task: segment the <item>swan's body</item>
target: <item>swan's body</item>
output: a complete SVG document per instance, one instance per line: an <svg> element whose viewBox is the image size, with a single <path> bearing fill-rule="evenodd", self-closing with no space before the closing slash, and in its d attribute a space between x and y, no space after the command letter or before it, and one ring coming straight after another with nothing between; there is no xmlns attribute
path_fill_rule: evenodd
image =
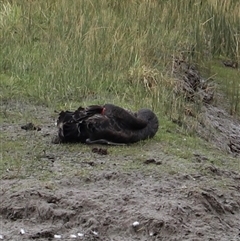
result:
<svg viewBox="0 0 240 241"><path fill-rule="evenodd" d="M111 104L107 104L102 106L94 105L85 108L79 107L75 112L67 111L62 111L59 115L57 123L58 129L58 137L60 142L79 142L91 144L93 143L108 144L125 144L132 143L151 138L155 135L158 129L158 120L155 114L150 109L140 109L137 113L132 113L120 107Z"/></svg>

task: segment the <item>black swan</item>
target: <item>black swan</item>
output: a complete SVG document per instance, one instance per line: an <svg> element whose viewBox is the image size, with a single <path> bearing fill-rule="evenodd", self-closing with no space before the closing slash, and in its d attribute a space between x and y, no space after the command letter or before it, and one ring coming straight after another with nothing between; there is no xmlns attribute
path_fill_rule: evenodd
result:
<svg viewBox="0 0 240 241"><path fill-rule="evenodd" d="M58 133L57 141L54 143L77 142L92 144L96 143L101 144L117 145L133 143L153 137L158 130L158 125L159 125L157 116L149 109L141 109L137 112L133 113L118 106L111 104L106 104L102 106L98 105L92 105L85 108L80 107L75 111L63 111L60 113L57 121Z"/></svg>

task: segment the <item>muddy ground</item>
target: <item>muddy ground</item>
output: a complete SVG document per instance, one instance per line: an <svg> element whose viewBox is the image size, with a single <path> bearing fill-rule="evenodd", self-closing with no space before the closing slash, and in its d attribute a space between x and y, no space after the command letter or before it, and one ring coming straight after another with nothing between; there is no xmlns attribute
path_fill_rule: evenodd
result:
<svg viewBox="0 0 240 241"><path fill-rule="evenodd" d="M55 145L50 142L56 132L55 125L56 114L51 110L43 107L20 103L3 102L2 142L9 142L9 146L4 146L3 154L5 158L9 155L9 160L20 158L18 164L10 166L6 164L6 168L2 171L0 197L0 237L4 240L107 240L119 241L130 240L219 240L234 241L240 240L240 164L234 167L228 163L239 163L239 156L237 152L231 153L229 145L229 139L221 136L227 133L216 130L223 127L222 122L225 117L229 133L240 137L240 130L239 121L232 119L225 111L220 111L218 116L214 114L213 109L206 108L205 123L209 121L208 127L210 131L200 131L209 142L217 148L224 149L230 154L218 157L218 163L213 163L210 157L201 153L194 152L191 158L187 160L166 153L161 149L164 143L153 140L127 147L116 147L94 146L94 153L91 146L79 145ZM29 122L34 122L41 130L26 131L20 127ZM105 151L98 152L96 148L101 148Z"/></svg>

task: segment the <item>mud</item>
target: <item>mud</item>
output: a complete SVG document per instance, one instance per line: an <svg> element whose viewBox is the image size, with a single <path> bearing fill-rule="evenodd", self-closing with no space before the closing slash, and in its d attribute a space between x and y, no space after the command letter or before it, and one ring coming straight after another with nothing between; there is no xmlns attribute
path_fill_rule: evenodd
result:
<svg viewBox="0 0 240 241"><path fill-rule="evenodd" d="M52 191L37 185L30 188L21 188L15 191L9 190L13 182L5 180L2 184L4 188L8 189L1 193L1 211L2 220L1 231L6 240L49 240L60 234L63 240L70 239L72 234L83 240L218 240L239 240L240 236L240 196L239 192L240 186L236 185L223 192L211 187L199 188L199 182L203 177L199 177L195 180L182 175L172 178L167 177L155 178L138 173L126 174L117 171L103 172L91 176L90 180L82 180L71 178L57 183L56 190ZM21 236L20 229L24 229L26 233ZM136 226L132 226L135 221L140 223ZM85 235L82 237L76 236L80 233Z"/></svg>
<svg viewBox="0 0 240 241"><path fill-rule="evenodd" d="M216 106L208 105L203 108L202 116L201 117L201 121L199 121L197 131L200 136L209 142L213 143L215 146L221 150L225 150L232 154L236 156L240 156L240 121L233 117L223 109Z"/></svg>
<svg viewBox="0 0 240 241"><path fill-rule="evenodd" d="M216 87L212 80L203 78L195 66L180 58L175 58L173 62L172 71L176 79L175 88L174 88L176 96L180 94L185 98L186 102L196 102L201 103L202 107L199 116L195 122L197 124L196 131L200 137L210 142L218 148L229 152L236 156L240 156L240 120L229 114L226 110L227 100L221 94L215 91ZM198 117L193 112L188 110L188 115L194 118ZM222 101L225 103L217 103ZM179 120L175 120L176 124ZM219 99L218 102L214 99ZM183 123L187 126L189 124Z"/></svg>
<svg viewBox="0 0 240 241"><path fill-rule="evenodd" d="M35 161L32 173L22 177L10 175L12 170L6 170L0 181L1 188L0 193L0 234L4 240L90 240L122 240L192 240L196 241L207 240L235 241L240 240L240 171L231 169L227 164L220 167L211 163L208 158L201 154L195 154L194 159L186 161L161 152L161 143L154 141L148 142L139 147L138 153L131 153L131 146L116 154L111 147L88 147L80 144L67 146L51 144L51 139L56 130L54 126L54 117L51 109L18 103L11 104L4 103L6 111L4 122L2 126L2 132L7 135L7 140L15 140L24 136L27 140L24 146L26 150L24 158L30 161L32 156L37 156L32 146L42 146L43 152ZM14 122L10 117L17 111L21 113L28 111L41 122L41 131L22 131L21 126L32 121L31 118L20 117ZM221 144L216 143L216 146L227 148L229 143L227 138L221 138ZM228 131L239 131L238 124L233 128L234 122L230 123ZM40 168L51 174L44 178L38 172ZM9 150L8 154L13 156L14 150ZM209 114L208 120L214 117ZM216 125L217 129L222 125Z"/></svg>

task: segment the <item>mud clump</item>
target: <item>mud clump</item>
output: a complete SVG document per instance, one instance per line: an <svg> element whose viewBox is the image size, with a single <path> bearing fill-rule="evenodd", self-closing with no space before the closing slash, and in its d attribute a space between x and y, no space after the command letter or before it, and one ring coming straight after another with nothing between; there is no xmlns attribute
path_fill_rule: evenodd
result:
<svg viewBox="0 0 240 241"><path fill-rule="evenodd" d="M175 89L174 89L176 94L182 94L189 101L195 101L200 99L203 103L208 103L208 104L212 103L215 89L213 83L208 80L204 79L200 74L200 73L195 66L180 58L174 58L173 71L174 75L177 80Z"/></svg>
<svg viewBox="0 0 240 241"><path fill-rule="evenodd" d="M160 161L158 161L154 159L148 159L144 161L144 164L151 164L160 165L163 163Z"/></svg>
<svg viewBox="0 0 240 241"><path fill-rule="evenodd" d="M35 234L28 236L32 239L38 239L42 238L50 240L53 239L55 234L54 233L52 230L45 230L38 232Z"/></svg>
<svg viewBox="0 0 240 241"><path fill-rule="evenodd" d="M32 123L28 123L28 124L21 126L21 129L28 131L34 131L32 130L41 131L41 128L40 127L35 125Z"/></svg>
<svg viewBox="0 0 240 241"><path fill-rule="evenodd" d="M99 154L100 155L108 155L108 150L107 149L94 147L93 149L92 147L92 152L95 153Z"/></svg>
<svg viewBox="0 0 240 241"><path fill-rule="evenodd" d="M222 62L225 67L230 67L236 69L238 68L238 62L237 61L229 60L226 60L222 61Z"/></svg>

